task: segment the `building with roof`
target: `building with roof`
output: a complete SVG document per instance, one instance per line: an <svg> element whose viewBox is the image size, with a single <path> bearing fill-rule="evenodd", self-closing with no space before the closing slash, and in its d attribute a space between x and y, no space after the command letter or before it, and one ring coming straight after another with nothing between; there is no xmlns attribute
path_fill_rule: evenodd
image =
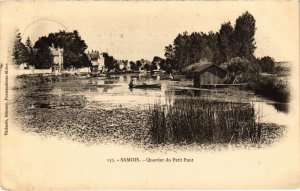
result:
<svg viewBox="0 0 300 191"><path fill-rule="evenodd" d="M96 51L92 50L92 52L88 52L87 55L90 62L92 63L91 72L95 73L102 72L100 73L104 72L105 66L105 62L103 53L99 53L99 51Z"/></svg>
<svg viewBox="0 0 300 191"><path fill-rule="evenodd" d="M225 70L218 66L214 64L205 64L194 70L194 87L200 87L204 85L211 85L222 84L224 83L224 79L227 73L226 70Z"/></svg>
<svg viewBox="0 0 300 191"><path fill-rule="evenodd" d="M55 48L54 45L53 43L51 47L49 47L52 55L53 57L53 64L54 64L52 68L52 72L56 74L60 74L63 68L63 53L64 49L59 47Z"/></svg>

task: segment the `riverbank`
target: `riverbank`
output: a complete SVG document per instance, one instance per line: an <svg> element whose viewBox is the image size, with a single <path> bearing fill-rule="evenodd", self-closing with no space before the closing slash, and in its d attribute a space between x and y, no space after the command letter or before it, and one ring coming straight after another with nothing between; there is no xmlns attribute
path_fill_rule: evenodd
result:
<svg viewBox="0 0 300 191"><path fill-rule="evenodd" d="M265 97L269 99L277 102L288 103L290 100L290 90L287 82L282 80L278 77L276 76L266 76L259 74L243 74L237 81L240 83L247 83L246 89L253 91L256 95L259 95Z"/></svg>
<svg viewBox="0 0 300 191"><path fill-rule="evenodd" d="M20 75L15 78L17 78L16 83L18 83L14 85L16 89L21 88L25 88L29 86L36 85L43 83L51 83L60 82L68 80L72 80L79 79L79 76L74 74L69 74L65 73L67 74L56 75L50 74L26 74Z"/></svg>

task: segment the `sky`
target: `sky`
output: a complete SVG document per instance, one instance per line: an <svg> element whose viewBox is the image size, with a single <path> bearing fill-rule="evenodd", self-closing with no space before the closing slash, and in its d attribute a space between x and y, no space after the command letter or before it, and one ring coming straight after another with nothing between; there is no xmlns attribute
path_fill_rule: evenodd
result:
<svg viewBox="0 0 300 191"><path fill-rule="evenodd" d="M255 36L257 48L255 52L256 56L260 57L268 55L273 57L278 61L291 61L293 55L297 55L299 48L299 3L290 1L262 1L264 2L250 1L243 2L237 1L231 1L215 2L205 1L197 2L193 1L161 2L154 1L98 2L91 1L85 2L59 2L13 3L6 3L6 14L10 15L11 19L8 25L18 27L22 34L25 40L29 35L33 42L43 35L60 30L64 30L69 31L78 30L82 38L88 46L88 50L97 50L101 52L106 52L118 59L137 60L142 58L152 60L154 56L164 57L164 47L172 43L175 37L180 33L187 31L188 33L195 32L201 32L218 31L222 23L230 21L234 25L235 21L243 12L248 11L253 15L256 20L256 32Z"/></svg>

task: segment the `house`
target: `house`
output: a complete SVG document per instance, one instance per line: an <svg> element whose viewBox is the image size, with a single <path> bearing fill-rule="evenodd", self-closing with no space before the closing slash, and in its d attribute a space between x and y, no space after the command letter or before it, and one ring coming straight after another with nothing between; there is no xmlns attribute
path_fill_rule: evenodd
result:
<svg viewBox="0 0 300 191"><path fill-rule="evenodd" d="M59 47L55 48L53 43L51 47L49 47L53 57L53 64L54 64L52 68L52 72L56 74L60 74L63 68L63 53L64 49Z"/></svg>
<svg viewBox="0 0 300 191"><path fill-rule="evenodd" d="M103 53L99 53L99 51L96 51L92 50L92 52L88 52L87 55L89 60L92 64L91 71L92 73L96 73L100 72L103 73L105 68L105 62Z"/></svg>
<svg viewBox="0 0 300 191"><path fill-rule="evenodd" d="M214 64L205 64L194 70L194 87L200 87L203 85L211 85L222 84L223 82L227 72L225 70L218 66Z"/></svg>

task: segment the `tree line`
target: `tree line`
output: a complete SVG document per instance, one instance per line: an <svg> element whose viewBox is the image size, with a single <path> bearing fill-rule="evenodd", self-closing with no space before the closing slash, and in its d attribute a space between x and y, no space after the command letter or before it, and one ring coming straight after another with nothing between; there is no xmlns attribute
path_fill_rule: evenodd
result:
<svg viewBox="0 0 300 191"><path fill-rule="evenodd" d="M74 30L73 32L69 32L61 31L55 33L51 33L47 36L43 36L38 39L33 46L29 36L24 44L22 41L21 32L17 31L13 50L13 56L15 64L19 65L23 63L33 66L38 69L46 69L50 68L53 64L53 56L49 47L54 46L54 48L64 48L63 57L63 67L66 68L74 67L76 68L87 67L91 67L91 63L85 51L87 48L85 41L81 38L78 31ZM133 71L138 71L141 67L146 70L150 70L157 69L157 65L163 65L164 61L162 58L155 56L152 62L142 59L136 61L120 60L115 59L113 56L107 53L103 53L105 68L109 71L121 71L120 66L121 63L127 66L129 65L129 69Z"/></svg>
<svg viewBox="0 0 300 191"><path fill-rule="evenodd" d="M254 54L256 47L255 40L256 22L254 18L248 11L237 18L234 25L229 22L222 23L219 31L206 33L202 32L194 32L190 34L186 32L178 34L173 43L165 47L165 59L155 56L151 62L143 59L135 61L123 62L127 65L129 64L131 70L136 71L141 67L147 70L157 69L157 64L162 69L168 72L176 70L181 72L190 65L200 62L204 60L219 65L224 66L224 68L232 69L231 73L234 73L236 68L246 68L246 70L268 72L274 71L274 59L268 56L261 58L256 58ZM38 68L50 68L53 64L53 59L49 47L53 45L64 49L63 57L64 61L63 68L76 67L74 68L86 67L90 67L91 63L85 53L87 45L80 35L78 31L74 30L73 32L60 31L55 33L51 33L47 36L42 36L32 45L31 41L28 37L24 45L21 40L22 40L20 33L17 33L13 52L14 59L16 64L20 64L25 62ZM119 70L119 61L107 53L103 53L107 70Z"/></svg>
<svg viewBox="0 0 300 191"><path fill-rule="evenodd" d="M274 68L274 59L270 57L265 57L261 59L254 56L254 54L256 47L255 38L256 24L255 18L247 11L237 18L234 26L229 22L222 23L220 29L215 33L211 31L207 33L199 32L194 32L190 34L186 32L181 33L175 38L173 43L165 47L166 64L173 69L181 71L188 66L203 60L219 65L236 61L240 62L243 60L257 66L254 66L265 72L271 72Z"/></svg>
<svg viewBox="0 0 300 191"><path fill-rule="evenodd" d="M38 39L33 46L29 36L25 43L26 44L22 43L22 38L20 32L17 32L14 44L13 55L15 64L27 63L34 66L39 69L45 69L50 68L53 64L53 56L49 47L54 46L54 48L64 48L63 57L63 67L65 68L74 67L78 68L80 67L91 66L91 63L88 58L86 54L84 53L87 48L85 41L81 39L78 31L74 30L73 32L69 32L61 31L55 33L51 33L47 36L43 36Z"/></svg>

